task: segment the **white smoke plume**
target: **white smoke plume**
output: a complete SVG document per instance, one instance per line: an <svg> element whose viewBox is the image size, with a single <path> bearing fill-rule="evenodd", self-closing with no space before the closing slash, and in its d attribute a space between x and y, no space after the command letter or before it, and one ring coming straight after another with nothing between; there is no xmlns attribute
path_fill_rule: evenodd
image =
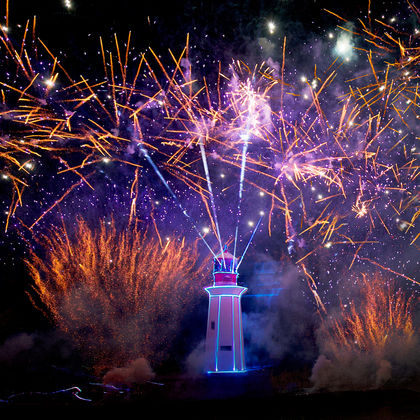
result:
<svg viewBox="0 0 420 420"><path fill-rule="evenodd" d="M205 372L206 364L205 344L205 340L202 340L193 350L188 356L185 362L185 369L187 374L191 377L199 376Z"/></svg>
<svg viewBox="0 0 420 420"><path fill-rule="evenodd" d="M274 362L277 363L286 357L293 357L305 363L313 357L313 351L312 338L309 333L312 329L313 315L313 305L304 297L302 290L305 285L302 281L302 277L295 266L291 265L281 266L278 262L272 261L265 262L272 267L271 272L264 275L271 284L268 288L264 287L264 279L260 280L255 272L248 295L262 295L248 298L254 300L251 310L243 314L244 335L247 347L246 351L247 361L250 366ZM271 297L263 295L278 289L278 294Z"/></svg>
<svg viewBox="0 0 420 420"><path fill-rule="evenodd" d="M23 332L8 338L0 347L0 362L6 362L13 361L19 354L23 352L31 349L34 345L35 341L35 335Z"/></svg>
<svg viewBox="0 0 420 420"><path fill-rule="evenodd" d="M378 389L382 387L405 387L420 391L420 343L418 337L413 337L412 341L403 345L399 339L390 340L386 347L381 352L361 352L354 349L343 349L339 356L325 355L327 343L321 343L321 353L312 370L311 380L314 384L312 390L317 391L325 390L330 391L363 390Z"/></svg>
<svg viewBox="0 0 420 420"><path fill-rule="evenodd" d="M139 358L126 365L128 366L114 368L109 371L104 375L103 380L104 385L111 385L120 386L122 385L131 386L135 384L141 384L151 380L156 376L152 369L148 361L144 358Z"/></svg>

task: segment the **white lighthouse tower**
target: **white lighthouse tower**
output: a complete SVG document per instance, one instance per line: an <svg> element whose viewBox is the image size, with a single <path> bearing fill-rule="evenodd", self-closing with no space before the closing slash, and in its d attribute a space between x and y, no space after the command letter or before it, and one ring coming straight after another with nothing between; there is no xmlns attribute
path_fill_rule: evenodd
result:
<svg viewBox="0 0 420 420"><path fill-rule="evenodd" d="M244 353L242 319L241 296L248 289L237 285L237 266L238 260L234 256L224 250L222 253L215 257L213 275L213 286L205 288L209 295L209 306L206 339L206 346L207 369L208 373L238 373L246 371Z"/></svg>

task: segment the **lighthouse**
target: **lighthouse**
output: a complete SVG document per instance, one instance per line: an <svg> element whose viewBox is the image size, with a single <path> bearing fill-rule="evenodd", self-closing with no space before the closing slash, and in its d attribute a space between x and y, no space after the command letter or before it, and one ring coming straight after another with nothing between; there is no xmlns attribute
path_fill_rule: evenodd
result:
<svg viewBox="0 0 420 420"><path fill-rule="evenodd" d="M209 306L205 348L206 352L207 368L207 373L238 373L246 371L244 353L241 301L241 296L248 289L237 285L237 278L238 274L237 269L238 259L225 250L214 258L213 281L213 285L204 289L209 293Z"/></svg>

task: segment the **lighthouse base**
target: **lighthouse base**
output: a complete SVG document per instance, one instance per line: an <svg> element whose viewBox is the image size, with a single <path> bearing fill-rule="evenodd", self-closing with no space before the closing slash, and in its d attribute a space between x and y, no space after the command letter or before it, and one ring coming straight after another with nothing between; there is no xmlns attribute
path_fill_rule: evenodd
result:
<svg viewBox="0 0 420 420"><path fill-rule="evenodd" d="M246 369L242 370L238 370L224 371L218 370L217 372L216 370L210 371L212 370L207 371L207 374L211 375L214 374L222 374L226 375L239 374L244 374L248 372L248 370Z"/></svg>

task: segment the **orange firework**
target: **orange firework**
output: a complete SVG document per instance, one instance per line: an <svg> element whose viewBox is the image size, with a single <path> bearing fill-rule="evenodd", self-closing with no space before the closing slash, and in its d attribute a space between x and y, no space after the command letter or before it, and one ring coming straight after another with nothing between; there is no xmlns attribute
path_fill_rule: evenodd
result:
<svg viewBox="0 0 420 420"><path fill-rule="evenodd" d="M406 129L410 129L410 118L419 118L418 111L418 103L419 99L418 84L419 76L417 70L420 59L420 47L418 42L420 35L418 28L413 31L396 28L396 18L391 18L389 24L383 20L384 16L380 19L371 19L370 1L369 3L368 22L359 21L360 25L354 31L338 25L340 29L349 32L363 40L367 44L366 48L359 47L357 49L366 53L371 73L365 73L347 81L351 82L358 79L367 81L365 85L355 89L351 89L347 94L359 102L362 108L368 108L371 112L375 109L384 116L395 112L393 124L401 122ZM412 18L420 22L420 12L416 5L407 0L408 9L412 14ZM327 10L342 21L347 22L344 18L332 12ZM405 140L405 135L393 146L393 148Z"/></svg>
<svg viewBox="0 0 420 420"><path fill-rule="evenodd" d="M395 282L387 280L377 274L369 279L364 274L360 284L360 300L357 304L353 301L347 305L341 305L342 313L342 319L333 321L331 326L324 324L322 328L322 334L328 336L327 352L338 359L344 350L353 350L359 352L383 352L388 343L397 339L402 346L409 345L415 337L416 331L413 321L412 313L419 298L415 295L407 296L402 289L397 288Z"/></svg>
<svg viewBox="0 0 420 420"><path fill-rule="evenodd" d="M186 244L185 239L168 239L162 248L156 237L133 226L119 232L114 221L108 222L102 221L98 229L91 229L87 222L79 217L74 236L67 234L65 227L52 229L38 241L42 248L39 253L32 251L26 262L34 282L30 296L36 306L39 299L56 325L70 337L97 371L123 364L142 356L155 363L163 360L178 329L181 318L190 310L194 298L202 289L206 276L204 270L205 264L200 265L196 247Z"/></svg>
<svg viewBox="0 0 420 420"><path fill-rule="evenodd" d="M382 244L394 235L394 219L402 233L408 233L409 245L417 247L420 235L415 232L415 222L420 214L417 181L419 173L418 152L413 142L419 139L415 131L406 125L418 120L419 94L415 65L419 62L418 34L409 37L406 43L395 34L382 34L385 25L378 21L380 30L374 29L370 20L357 34L376 49L366 51L367 74L350 76L342 95L338 99L333 88L343 64L337 57L329 66L314 65L313 78L302 77L299 83L286 68L286 37L282 46L282 61L275 69L264 63L251 67L237 59L225 70L213 68L214 74L202 77L190 60L188 35L185 47L177 56L171 50L169 67L152 49L147 53L133 54L131 32L124 45L115 34L111 49L100 40L99 56L102 67L101 74L74 76L64 66L64 61L33 35L32 45L26 38L26 29L21 44L16 44L4 33L0 35L0 47L16 75L16 81L0 81L3 108L0 115L11 124L10 134L0 139L0 161L3 165L2 176L13 190L5 227L23 204L23 195L34 183L33 173L38 163L56 161L58 175L72 177L66 188L50 201L28 226L31 231L50 212L81 187L95 188L95 175L104 163L118 162L130 165L135 173L130 193L131 201L130 219L134 219L139 202L139 176L146 174L150 166L178 205L182 206L167 181L184 186L204 203L212 231L221 248L225 239L217 217L218 199L231 203L233 198L238 200L236 231L226 233L234 236L235 253L240 219L253 187L270 198L267 227L269 236L281 232L289 254L295 256L319 307L323 307L317 288L319 275L309 266L318 253L330 251L332 258L344 251L351 257L344 262L349 269L363 261L413 281L417 281L368 257L371 244ZM225 164L232 176L239 175L238 198L231 196L238 179L226 186L211 179L220 164ZM380 53L400 51L401 60L387 65ZM183 207L182 213L197 226ZM418 10L408 3L417 16Z"/></svg>
<svg viewBox="0 0 420 420"><path fill-rule="evenodd" d="M346 390L353 389L375 389L388 384L393 385L416 386L418 375L419 348L418 329L413 322L413 313L418 300L418 295L408 295L396 286L396 282L386 280L378 275L368 279L365 275L360 283L360 300L349 305L342 305L338 318L331 318L323 323L319 331L318 342L321 352L313 368L311 379L314 384L314 389Z"/></svg>

